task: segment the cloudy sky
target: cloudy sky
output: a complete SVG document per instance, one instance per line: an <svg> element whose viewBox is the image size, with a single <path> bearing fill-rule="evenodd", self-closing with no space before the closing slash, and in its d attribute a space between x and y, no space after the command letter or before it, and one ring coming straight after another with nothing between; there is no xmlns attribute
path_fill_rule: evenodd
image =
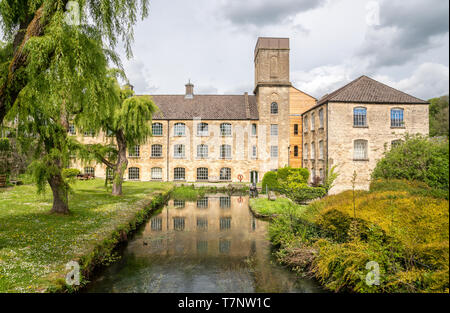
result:
<svg viewBox="0 0 450 313"><path fill-rule="evenodd" d="M184 94L184 85L189 78L194 84L196 94L240 94L253 91L254 78L253 53L257 37L290 37L291 82L294 86L316 97L321 96L364 74L423 99L448 94L449 90L449 0L366 0L209 0L151 0L149 17L135 26L134 57L128 60L122 53L125 71L138 94Z"/></svg>

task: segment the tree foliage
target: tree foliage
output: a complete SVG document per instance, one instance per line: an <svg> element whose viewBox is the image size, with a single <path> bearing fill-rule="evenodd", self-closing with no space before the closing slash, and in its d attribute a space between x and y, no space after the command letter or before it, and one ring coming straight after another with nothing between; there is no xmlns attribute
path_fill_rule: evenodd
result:
<svg viewBox="0 0 450 313"><path fill-rule="evenodd" d="M430 104L429 108L430 122L430 137L440 136L444 136L449 137L449 99L448 95L436 98L429 99Z"/></svg>

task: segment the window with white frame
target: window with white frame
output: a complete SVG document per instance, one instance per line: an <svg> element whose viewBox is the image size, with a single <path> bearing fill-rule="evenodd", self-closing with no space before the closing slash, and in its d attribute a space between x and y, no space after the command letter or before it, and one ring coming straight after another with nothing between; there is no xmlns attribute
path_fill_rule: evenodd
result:
<svg viewBox="0 0 450 313"><path fill-rule="evenodd" d="M272 102L274 103L271 103L271 114L278 114L278 104L276 102Z"/></svg>
<svg viewBox="0 0 450 313"><path fill-rule="evenodd" d="M315 152L315 142L311 142L311 160L315 160L316 153Z"/></svg>
<svg viewBox="0 0 450 313"><path fill-rule="evenodd" d="M185 168L174 168L174 180L185 180Z"/></svg>
<svg viewBox="0 0 450 313"><path fill-rule="evenodd" d="M197 136L209 136L208 124L202 122L197 125Z"/></svg>
<svg viewBox="0 0 450 313"><path fill-rule="evenodd" d="M319 111L319 126L320 128L324 128L324 111L325 110L321 109Z"/></svg>
<svg viewBox="0 0 450 313"><path fill-rule="evenodd" d="M393 108L395 109L391 109L391 127L404 127L404 110L400 108Z"/></svg>
<svg viewBox="0 0 450 313"><path fill-rule="evenodd" d="M152 135L155 136L162 136L163 134L163 124L161 123L153 123L152 126Z"/></svg>
<svg viewBox="0 0 450 313"><path fill-rule="evenodd" d="M76 135L76 131L75 126L73 123L70 123L69 126L69 134L72 135Z"/></svg>
<svg viewBox="0 0 450 313"><path fill-rule="evenodd" d="M278 136L278 125L276 124L272 124L271 126L271 130L270 132L271 136Z"/></svg>
<svg viewBox="0 0 450 313"><path fill-rule="evenodd" d="M252 136L257 136L257 124L252 124Z"/></svg>
<svg viewBox="0 0 450 313"><path fill-rule="evenodd" d="M315 129L315 113L313 113L315 112L311 113L311 131L314 131Z"/></svg>
<svg viewBox="0 0 450 313"><path fill-rule="evenodd" d="M197 168L197 180L204 181L204 180L208 180L209 178L208 172L208 168L203 168Z"/></svg>
<svg viewBox="0 0 450 313"><path fill-rule="evenodd" d="M220 148L220 158L223 159L231 159L231 145L221 145Z"/></svg>
<svg viewBox="0 0 450 313"><path fill-rule="evenodd" d="M321 139L321 141L319 141L319 159L322 160L324 159L324 143Z"/></svg>
<svg viewBox="0 0 450 313"><path fill-rule="evenodd" d="M176 123L174 126L174 136L186 136L186 125L183 123Z"/></svg>
<svg viewBox="0 0 450 313"><path fill-rule="evenodd" d="M208 158L208 146L204 144L199 144L201 145L197 145L197 158Z"/></svg>
<svg viewBox="0 0 450 313"><path fill-rule="evenodd" d="M231 168L221 168L220 173L220 180L231 180Z"/></svg>
<svg viewBox="0 0 450 313"><path fill-rule="evenodd" d="M306 160L308 159L308 144L304 144L303 153L303 159Z"/></svg>
<svg viewBox="0 0 450 313"><path fill-rule="evenodd" d="M174 158L179 158L177 159L185 158L185 145L183 144L178 144L174 145Z"/></svg>
<svg viewBox="0 0 450 313"><path fill-rule="evenodd" d="M90 175L93 176L95 175L95 169L92 167L85 167L84 170L84 174Z"/></svg>
<svg viewBox="0 0 450 313"><path fill-rule="evenodd" d="M270 152L271 158L278 158L278 146L271 146L271 148Z"/></svg>
<svg viewBox="0 0 450 313"><path fill-rule="evenodd" d="M222 123L220 126L220 132L221 136L232 136L232 125L228 123Z"/></svg>
<svg viewBox="0 0 450 313"><path fill-rule="evenodd" d="M156 167L155 167L151 169L151 179L156 180L161 180L162 178L162 168Z"/></svg>
<svg viewBox="0 0 450 313"><path fill-rule="evenodd" d="M136 146L132 146L129 150L129 157L133 157L135 158L140 156L140 146L138 145L134 145Z"/></svg>
<svg viewBox="0 0 450 313"><path fill-rule="evenodd" d="M130 167L128 170L128 179L131 180L139 180L140 178L140 169L136 167Z"/></svg>
<svg viewBox="0 0 450 313"><path fill-rule="evenodd" d="M253 146L252 147L252 158L255 159L257 158L257 146L255 145Z"/></svg>
<svg viewBox="0 0 450 313"><path fill-rule="evenodd" d="M366 140L355 140L354 143L354 160L367 160L368 158L368 141Z"/></svg>
<svg viewBox="0 0 450 313"><path fill-rule="evenodd" d="M203 208L201 209L208 208L209 204L209 200L208 197L204 197L202 198L197 200L197 208Z"/></svg>
<svg viewBox="0 0 450 313"><path fill-rule="evenodd" d="M357 107L353 109L353 123L354 127L366 127L367 125L367 109L363 107Z"/></svg>
<svg viewBox="0 0 450 313"><path fill-rule="evenodd" d="M162 157L162 145L156 144L151 146L151 157L157 158Z"/></svg>

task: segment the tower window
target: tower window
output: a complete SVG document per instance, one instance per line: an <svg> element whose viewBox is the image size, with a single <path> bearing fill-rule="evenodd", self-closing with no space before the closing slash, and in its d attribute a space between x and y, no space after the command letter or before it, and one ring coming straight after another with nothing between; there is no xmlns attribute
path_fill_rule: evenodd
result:
<svg viewBox="0 0 450 313"><path fill-rule="evenodd" d="M271 103L271 114L278 114L278 104L276 102L272 102L274 103Z"/></svg>
<svg viewBox="0 0 450 313"><path fill-rule="evenodd" d="M298 135L299 133L299 126L298 128L299 125L298 124L294 124L294 135Z"/></svg>
<svg viewBox="0 0 450 313"><path fill-rule="evenodd" d="M299 151L298 146L294 146L294 157L298 157L299 153Z"/></svg>

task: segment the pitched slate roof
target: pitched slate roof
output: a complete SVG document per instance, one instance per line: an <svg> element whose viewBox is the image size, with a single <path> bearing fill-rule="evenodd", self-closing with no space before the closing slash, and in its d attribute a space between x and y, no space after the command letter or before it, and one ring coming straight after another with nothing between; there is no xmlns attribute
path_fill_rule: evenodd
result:
<svg viewBox="0 0 450 313"><path fill-rule="evenodd" d="M418 98L414 97L403 92L388 86L364 75L331 93L325 96L318 101L318 105L328 102L344 102L367 103L379 103L408 104L426 104L427 102Z"/></svg>
<svg viewBox="0 0 450 313"><path fill-rule="evenodd" d="M153 118L156 120L187 120L196 118L200 118L204 120L256 120L259 118L255 95L249 95L247 104L245 95L194 95L192 99L185 99L185 95L152 95L153 100L160 110Z"/></svg>

